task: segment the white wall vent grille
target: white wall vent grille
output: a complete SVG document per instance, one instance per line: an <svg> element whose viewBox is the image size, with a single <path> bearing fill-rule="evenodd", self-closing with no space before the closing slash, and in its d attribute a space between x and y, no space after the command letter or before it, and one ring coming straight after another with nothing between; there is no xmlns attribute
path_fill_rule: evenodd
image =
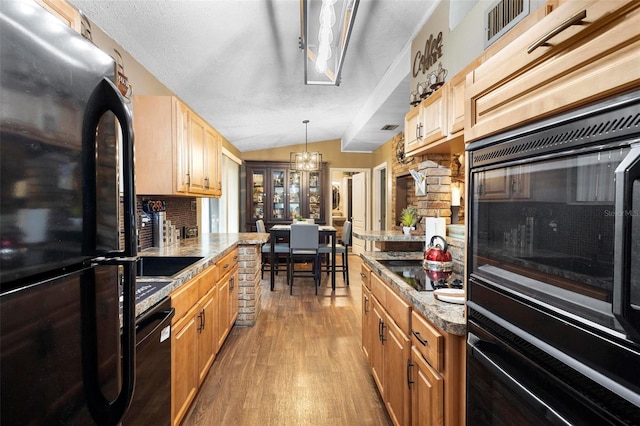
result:
<svg viewBox="0 0 640 426"><path fill-rule="evenodd" d="M529 14L530 8L530 4L529 0L498 0L491 5L485 12L485 44L484 48L486 49L525 17Z"/></svg>

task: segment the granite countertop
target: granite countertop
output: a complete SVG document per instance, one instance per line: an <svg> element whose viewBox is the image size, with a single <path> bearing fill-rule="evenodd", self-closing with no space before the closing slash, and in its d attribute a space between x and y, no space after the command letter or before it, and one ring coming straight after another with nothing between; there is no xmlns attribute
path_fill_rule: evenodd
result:
<svg viewBox="0 0 640 426"><path fill-rule="evenodd" d="M420 233L415 235L409 234L405 234L401 231L395 230L381 230L383 231L368 230L360 232L353 230L353 237L370 241L384 241L417 242L424 242L426 237L424 233Z"/></svg>
<svg viewBox="0 0 640 426"><path fill-rule="evenodd" d="M366 252L361 254L363 261L390 286L395 290L408 302L412 305L413 309L420 313L442 330L448 333L461 336L465 336L466 330L465 305L453 304L438 300L434 297L433 292L417 291L394 273L381 264L377 260L423 260L423 252Z"/></svg>
<svg viewBox="0 0 640 426"><path fill-rule="evenodd" d="M399 230L371 230L359 231L353 230L353 237L369 241L409 242L426 242L426 236L424 231L412 231L412 234L405 234ZM463 225L447 225L448 231L446 236L447 240L452 239L459 239L464 240Z"/></svg>
<svg viewBox="0 0 640 426"><path fill-rule="evenodd" d="M254 245L266 243L269 239L269 233L233 233L229 234L205 234L196 238L180 240L180 243L161 248L151 248L140 251L138 256L169 256L200 257L204 258L193 264L177 275L172 277L137 277L136 287L138 291L149 291L149 295L136 303L136 317L138 317L178 288L216 262L239 245Z"/></svg>

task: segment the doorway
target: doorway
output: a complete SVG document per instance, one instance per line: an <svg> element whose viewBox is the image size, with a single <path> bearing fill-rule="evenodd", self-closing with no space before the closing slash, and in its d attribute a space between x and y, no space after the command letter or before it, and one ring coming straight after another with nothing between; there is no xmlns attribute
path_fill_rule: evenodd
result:
<svg viewBox="0 0 640 426"><path fill-rule="evenodd" d="M330 168L330 180L332 191L332 203L328 223L333 226L338 230L338 238L340 238L342 228L344 221L349 220L354 224L354 212L360 216L358 222L362 224L362 230L370 228L370 212L369 193L370 169L360 168ZM360 194L355 194L356 191L353 186L353 176L360 173L365 175L364 184L364 190L360 190ZM367 250L363 245L361 240L352 239L352 252ZM365 202L360 201L358 206L354 206L354 197L358 195L365 198ZM356 249L355 244L358 243L362 246ZM334 194L338 194L337 198Z"/></svg>

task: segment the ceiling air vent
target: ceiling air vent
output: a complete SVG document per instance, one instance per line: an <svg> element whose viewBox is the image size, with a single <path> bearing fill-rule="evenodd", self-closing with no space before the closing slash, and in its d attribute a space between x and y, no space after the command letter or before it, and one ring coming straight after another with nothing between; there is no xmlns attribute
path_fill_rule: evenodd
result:
<svg viewBox="0 0 640 426"><path fill-rule="evenodd" d="M487 48L514 26L528 15L530 10L530 0L498 0L489 7L485 12L484 22L485 26L485 43L484 48Z"/></svg>
<svg viewBox="0 0 640 426"><path fill-rule="evenodd" d="M391 131L396 129L400 125L395 125L387 124L389 125L385 125L379 130L386 130Z"/></svg>

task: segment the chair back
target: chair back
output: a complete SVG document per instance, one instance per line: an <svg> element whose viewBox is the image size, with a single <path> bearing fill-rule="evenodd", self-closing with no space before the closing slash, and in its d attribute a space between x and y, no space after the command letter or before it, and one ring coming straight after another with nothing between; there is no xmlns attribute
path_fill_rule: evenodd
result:
<svg viewBox="0 0 640 426"><path fill-rule="evenodd" d="M291 224L290 239L289 245L291 250L317 250L319 246L319 226L315 224L299 223Z"/></svg>
<svg viewBox="0 0 640 426"><path fill-rule="evenodd" d="M350 221L345 221L343 226L342 235L342 242L344 246L350 246L352 241L352 225Z"/></svg>
<svg viewBox="0 0 640 426"><path fill-rule="evenodd" d="M256 226L258 234L259 233L266 233L266 229L264 223L265 222L261 219L260 219L256 221Z"/></svg>

